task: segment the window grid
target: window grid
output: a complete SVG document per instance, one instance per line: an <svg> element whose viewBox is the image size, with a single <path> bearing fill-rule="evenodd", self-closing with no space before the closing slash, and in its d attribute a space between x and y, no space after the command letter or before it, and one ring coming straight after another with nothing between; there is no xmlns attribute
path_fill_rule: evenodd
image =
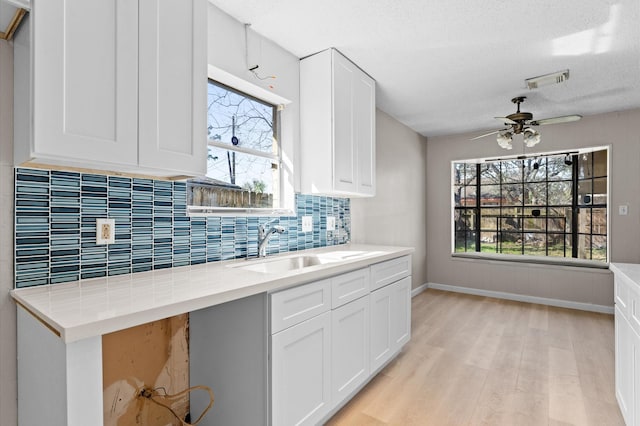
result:
<svg viewBox="0 0 640 426"><path fill-rule="evenodd" d="M458 163L454 164L456 195L454 210L454 252L485 252L577 258L606 261L607 224L606 209L606 150L591 153L502 161L489 165L485 163L470 164ZM533 187L544 185L544 202L531 199ZM544 178L539 173L525 174L535 161L536 173L540 167L544 169ZM570 196L564 200L558 195L564 184L564 191L570 190ZM514 178L514 165L520 168L519 178ZM470 187L475 189L475 199L469 200ZM488 175L497 176L497 183L492 183ZM565 171L558 172L563 162L567 166ZM601 156L600 160L605 166L596 162L596 156ZM516 195L510 197L509 190ZM550 169L556 170L550 175ZM468 173L473 168L475 173Z"/></svg>

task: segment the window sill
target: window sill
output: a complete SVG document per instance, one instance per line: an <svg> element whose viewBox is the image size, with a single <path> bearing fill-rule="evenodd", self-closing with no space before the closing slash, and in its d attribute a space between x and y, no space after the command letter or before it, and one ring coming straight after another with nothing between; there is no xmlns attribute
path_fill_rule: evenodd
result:
<svg viewBox="0 0 640 426"><path fill-rule="evenodd" d="M609 269L609 264L604 262L598 261L580 259L525 255L492 254L488 253L468 253L450 253L453 258L482 260L489 261L510 262L543 265L551 265L598 269Z"/></svg>
<svg viewBox="0 0 640 426"><path fill-rule="evenodd" d="M187 206L187 215L191 217L224 216L296 216L296 212L291 209L255 208L232 208L218 207L196 206Z"/></svg>

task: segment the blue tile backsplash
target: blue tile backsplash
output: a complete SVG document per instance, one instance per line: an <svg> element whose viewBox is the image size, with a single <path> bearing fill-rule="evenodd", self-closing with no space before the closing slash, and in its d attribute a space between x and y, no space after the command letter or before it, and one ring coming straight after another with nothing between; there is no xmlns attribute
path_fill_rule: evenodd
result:
<svg viewBox="0 0 640 426"><path fill-rule="evenodd" d="M188 217L187 212L185 183L41 169L15 168L15 272L16 288L60 283L84 279L226 260L257 255L258 226L272 218L266 217ZM344 243L348 240L350 225L350 199L296 194L296 217L278 217L275 223L285 227L286 231L271 238L267 250L269 254L281 253ZM115 243L107 246L95 244L96 218L115 218ZM314 232L301 233L301 216L313 216ZM336 231L326 231L326 219L328 215L336 217Z"/></svg>

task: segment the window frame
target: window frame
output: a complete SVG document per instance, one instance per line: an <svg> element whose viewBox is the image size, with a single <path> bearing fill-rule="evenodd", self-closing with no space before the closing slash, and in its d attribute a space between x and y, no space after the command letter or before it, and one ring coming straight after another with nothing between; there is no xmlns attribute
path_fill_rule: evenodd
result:
<svg viewBox="0 0 640 426"><path fill-rule="evenodd" d="M451 161L451 257L485 259L532 263L555 264L599 268L609 268L611 243L610 222L611 145L561 151L510 156L501 158L491 158L456 160ZM495 206L482 205L482 188L487 186L481 183L481 165L490 162L499 162L501 169L503 162L516 160L525 162L527 159L556 157L568 154L572 157L571 176L567 179L550 179L547 170L542 180L528 181L524 175L516 184L524 187L532 183L545 184L546 198L544 204L527 204L524 198L518 206L510 206L519 211L520 219L524 224L527 210L543 210L560 208L571 209L569 230L565 224L562 232L550 231L548 215L544 215L545 221L544 229L539 232L528 232L522 224L519 233L522 237L520 254L502 253L501 241L494 241L496 253L482 252L482 233L490 231L483 227L481 211ZM595 203L593 196L586 204L579 198L578 185L582 182L589 181L593 192L594 180L606 178L606 205ZM571 204L549 204L549 182L572 182ZM536 233L544 235L544 255L527 253L524 235ZM456 180L457 166L461 164L475 165L475 182L468 184L460 184ZM565 245L565 256L549 256L548 237L556 235L564 235ZM606 259L593 259L593 236L604 236L606 240ZM594 231L593 220L594 209L604 209L606 217L606 234ZM578 216L582 208L588 208L591 219L589 233L583 233L578 228ZM593 153L604 150L607 155L605 175L597 174L594 165L596 164ZM578 158L586 154L590 154L591 170L590 176L579 176ZM578 258L578 240L586 234L589 241L589 259ZM495 208L501 211L507 207L499 200ZM500 232L500 224L496 222L497 228L490 230L497 236ZM499 188L506 184L500 170ZM467 188L472 188L473 197L466 199ZM465 251L456 251L462 241ZM461 198L457 206L456 200L457 196ZM464 186L464 191L455 189ZM498 198L503 198L501 190Z"/></svg>
<svg viewBox="0 0 640 426"><path fill-rule="evenodd" d="M209 139L205 142L210 146L268 159L277 166L279 175L278 186L279 193L277 198L274 193L274 204L271 208L237 207L203 206L187 205L188 216L263 216L267 215L280 216L295 216L295 192L292 184L287 182L287 158L291 157L283 147L282 132L283 125L291 126L287 114L283 114L284 109L291 101L271 91L256 85L214 66L208 65L208 80L233 92L260 102L274 106L274 119L273 128L277 146L277 154L227 144ZM277 199L279 205L275 205Z"/></svg>

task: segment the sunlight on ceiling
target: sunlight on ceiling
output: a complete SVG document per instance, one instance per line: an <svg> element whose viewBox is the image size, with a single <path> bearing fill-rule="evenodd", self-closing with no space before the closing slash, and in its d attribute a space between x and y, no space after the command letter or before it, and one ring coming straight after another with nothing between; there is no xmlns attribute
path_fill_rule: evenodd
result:
<svg viewBox="0 0 640 426"><path fill-rule="evenodd" d="M613 38L620 18L621 10L621 5L613 5L610 7L609 20L600 26L592 29L579 32L552 40L552 48L554 56L575 56L591 54L601 54L612 50Z"/></svg>

